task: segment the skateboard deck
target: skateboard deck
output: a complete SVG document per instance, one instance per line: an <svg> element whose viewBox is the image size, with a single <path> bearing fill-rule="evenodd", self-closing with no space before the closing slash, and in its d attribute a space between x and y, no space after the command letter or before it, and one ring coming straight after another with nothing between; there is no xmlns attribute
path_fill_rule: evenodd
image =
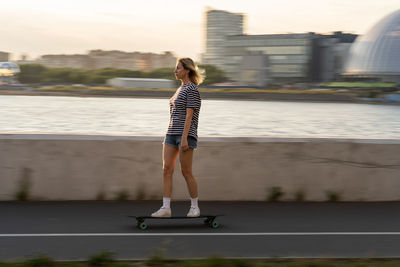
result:
<svg viewBox="0 0 400 267"><path fill-rule="evenodd" d="M216 221L216 217L221 216L225 216L220 214L218 215L201 215L197 217L176 216L168 217L161 217L141 216L128 216L136 219L137 225L140 229L144 230L148 228L148 226L145 221L146 219L157 220L163 220L184 219L204 219L204 224L209 226L212 228L217 228L221 225Z"/></svg>

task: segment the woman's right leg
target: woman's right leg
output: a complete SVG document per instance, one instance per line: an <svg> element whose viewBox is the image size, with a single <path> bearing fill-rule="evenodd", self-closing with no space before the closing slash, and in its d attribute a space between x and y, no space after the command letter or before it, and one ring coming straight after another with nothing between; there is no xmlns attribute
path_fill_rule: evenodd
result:
<svg viewBox="0 0 400 267"><path fill-rule="evenodd" d="M175 164L177 156L179 151L178 147L172 146L173 145L164 144L163 147L163 206L157 211L151 214L152 217L171 217L170 200L172 192L172 178Z"/></svg>
<svg viewBox="0 0 400 267"><path fill-rule="evenodd" d="M164 144L163 147L163 197L167 198L171 198L172 190L172 179L176 160L179 152L179 148L175 146Z"/></svg>

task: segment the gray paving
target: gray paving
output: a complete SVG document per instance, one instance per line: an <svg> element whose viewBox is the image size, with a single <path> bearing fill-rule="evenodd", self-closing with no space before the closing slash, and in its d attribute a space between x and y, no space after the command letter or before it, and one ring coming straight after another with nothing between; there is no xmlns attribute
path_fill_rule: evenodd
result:
<svg viewBox="0 0 400 267"><path fill-rule="evenodd" d="M109 251L114 253L118 259L140 259L147 258L158 250L164 251L166 257L181 258L199 258L217 255L228 257L248 257L252 258L277 257L400 257L400 202L352 203L279 203L257 202L200 202L202 214L226 214L218 219L222 226L217 229L212 229L204 225L202 219L186 220L156 220L148 221L149 228L145 231L138 229L135 221L127 215L146 215L157 209L161 201L133 201L124 202L0 202L0 260L10 260L30 258L42 253L59 260L84 260L101 251ZM189 202L172 202L173 215L185 215L189 206Z"/></svg>

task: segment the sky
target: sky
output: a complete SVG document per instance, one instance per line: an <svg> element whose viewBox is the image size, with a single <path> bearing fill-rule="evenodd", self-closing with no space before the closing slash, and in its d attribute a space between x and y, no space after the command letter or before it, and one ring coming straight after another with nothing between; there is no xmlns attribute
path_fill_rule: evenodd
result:
<svg viewBox="0 0 400 267"><path fill-rule="evenodd" d="M191 57L198 61L203 50L204 33L203 28L204 11L207 7L245 14L245 34L300 33L306 32L327 33L338 31L363 34L379 20L390 13L400 9L400 0L247 0L243 1L221 0L205 1L175 0L35 0L0 0L0 51L12 53L11 60L19 60L22 54L27 54L29 59L34 59L43 54L85 54L90 50L98 49L162 53L169 50L179 57Z"/></svg>

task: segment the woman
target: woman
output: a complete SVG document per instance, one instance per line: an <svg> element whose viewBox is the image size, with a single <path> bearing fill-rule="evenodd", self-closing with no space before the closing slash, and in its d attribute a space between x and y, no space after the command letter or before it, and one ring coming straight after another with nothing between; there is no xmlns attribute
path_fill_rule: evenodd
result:
<svg viewBox="0 0 400 267"><path fill-rule="evenodd" d="M151 215L153 217L171 217L171 210L170 205L172 189L172 178L175 164L178 154L182 173L186 181L191 200L191 206L187 215L189 217L196 217L200 216L200 210L198 204L198 192L197 183L192 173L192 162L194 149L197 148L197 133L199 114L201 103L200 95L197 86L201 83L203 79L199 73L197 67L191 58L178 58L174 72L176 79L181 80L181 85L170 100L170 120L168 129L163 144L163 206Z"/></svg>

